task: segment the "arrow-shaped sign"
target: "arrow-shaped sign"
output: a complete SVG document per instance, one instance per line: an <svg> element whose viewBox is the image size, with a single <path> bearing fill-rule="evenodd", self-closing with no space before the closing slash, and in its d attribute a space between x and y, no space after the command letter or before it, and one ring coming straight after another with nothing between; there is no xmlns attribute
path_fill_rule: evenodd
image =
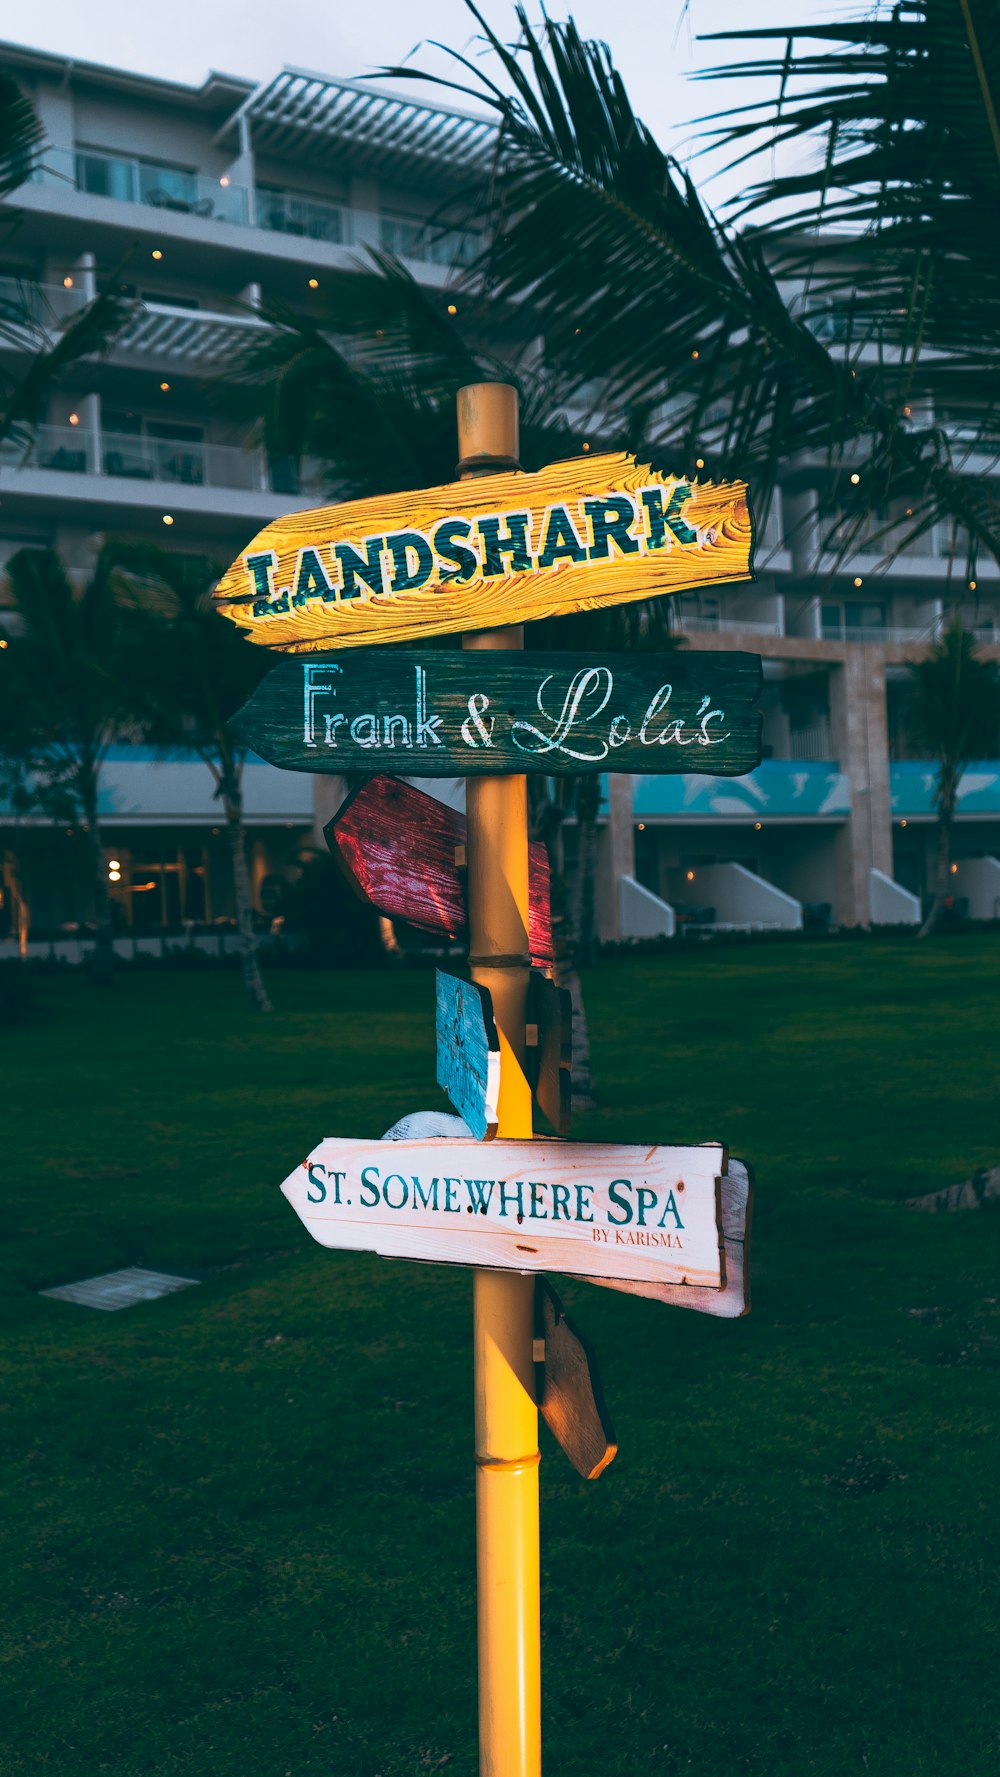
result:
<svg viewBox="0 0 1000 1777"><path fill-rule="evenodd" d="M745 483L712 484L661 472L623 452L562 461L533 474L506 473L288 514L264 528L224 575L214 594L217 605L256 643L291 652L349 648L487 628L639 600L700 585L751 579L752 522Z"/></svg>
<svg viewBox="0 0 1000 1777"><path fill-rule="evenodd" d="M745 774L760 764L761 713L755 708L763 676L757 655L678 651L653 654L445 651L392 648L279 660L232 723L244 742L275 766L312 772L351 773L386 769L399 776L437 777L529 772L548 774L591 772Z"/></svg>
<svg viewBox="0 0 1000 1777"><path fill-rule="evenodd" d="M498 1139L486 1146L473 1140L399 1140L387 1142L331 1137L321 1142L282 1184L282 1190L313 1237L325 1246L421 1260L531 1272L550 1270L594 1278L613 1278L721 1290L725 1281L719 1220L719 1189L726 1158L721 1146L668 1147Z"/></svg>
<svg viewBox="0 0 1000 1777"><path fill-rule="evenodd" d="M465 858L467 824L464 816L410 785L378 775L350 796L324 830L329 847L363 897L389 918L400 918L419 928L456 939L467 932L467 913L464 883L460 871ZM532 961L551 962L553 955L548 862L544 846L534 843L529 847L530 947Z"/></svg>

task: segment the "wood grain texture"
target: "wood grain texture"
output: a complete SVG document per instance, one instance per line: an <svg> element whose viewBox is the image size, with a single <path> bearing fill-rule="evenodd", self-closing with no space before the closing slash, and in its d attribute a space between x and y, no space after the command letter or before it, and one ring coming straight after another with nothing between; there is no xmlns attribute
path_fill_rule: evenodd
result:
<svg viewBox="0 0 1000 1777"><path fill-rule="evenodd" d="M477 1140L488 1141L497 1133L500 1078L500 1046L489 990L438 969L436 973L436 1079Z"/></svg>
<svg viewBox="0 0 1000 1777"><path fill-rule="evenodd" d="M527 1017L529 1038L526 1050L528 1076L536 1103L559 1137L569 1136L571 1121L572 1076L572 996L539 970L533 970L529 978Z"/></svg>
<svg viewBox="0 0 1000 1777"><path fill-rule="evenodd" d="M605 1277L592 1280L603 1286L723 1318L738 1318L750 1312L750 1237L754 1186L752 1170L747 1163L730 1157L721 1182L721 1207L725 1262L725 1286L720 1292L696 1287L678 1287L671 1283L637 1282Z"/></svg>
<svg viewBox="0 0 1000 1777"><path fill-rule="evenodd" d="M418 789L386 776L376 776L347 798L324 830L328 845L361 896L389 918L400 918L421 929L456 939L468 933L468 922L464 879L455 861L456 849L467 845L466 817ZM533 843L529 848L529 882L530 904L529 944L532 960L545 963L553 961L549 866L544 846Z"/></svg>
<svg viewBox="0 0 1000 1777"><path fill-rule="evenodd" d="M719 1218L719 1187L725 1152L720 1146L674 1147L498 1140L488 1144L451 1139L376 1141L328 1137L292 1173L280 1187L313 1237L324 1246L420 1260L532 1272L551 1270L588 1277L605 1277L721 1289L726 1281Z"/></svg>
<svg viewBox="0 0 1000 1777"><path fill-rule="evenodd" d="M216 605L255 642L290 653L346 648L475 630L630 602L699 586L751 579L752 522L745 483L715 484L658 472L623 452L564 460L533 474L514 472L289 514L260 531L219 582Z"/></svg>
<svg viewBox="0 0 1000 1777"><path fill-rule="evenodd" d="M378 649L340 656L322 655L280 660L230 725L243 742L277 767L313 772L370 772L386 766L395 775L443 777L526 772L551 774L593 771L743 775L758 766L761 756L761 715L755 707L763 679L759 657L744 653L675 652L644 654Z"/></svg>
<svg viewBox="0 0 1000 1777"><path fill-rule="evenodd" d="M586 1479L596 1479L612 1461L619 1448L604 1396L596 1355L591 1344L562 1307L559 1297L544 1277L536 1279L535 1312L535 1336L543 1347L542 1361L536 1361L537 1396L541 1416L575 1469Z"/></svg>

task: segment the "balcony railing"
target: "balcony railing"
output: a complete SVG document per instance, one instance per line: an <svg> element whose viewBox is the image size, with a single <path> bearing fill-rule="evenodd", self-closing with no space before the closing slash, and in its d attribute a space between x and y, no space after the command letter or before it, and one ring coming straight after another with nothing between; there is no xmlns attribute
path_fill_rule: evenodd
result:
<svg viewBox="0 0 1000 1777"><path fill-rule="evenodd" d="M690 614L678 612L674 615L678 631L716 632L739 631L744 633L779 636L784 633L781 623L776 619L750 619L725 613L715 616Z"/></svg>
<svg viewBox="0 0 1000 1777"><path fill-rule="evenodd" d="M31 180L47 186L67 188L113 202L146 205L164 212L195 216L242 227L254 226L276 233L335 244L352 245L356 239L370 239L369 219L346 207L315 198L261 186L252 193L225 174L218 178L109 151L81 147L77 151L49 148ZM402 257L440 266L468 265L480 249L481 241L475 230L430 226L418 218L377 217L378 236L385 248Z"/></svg>
<svg viewBox="0 0 1000 1777"><path fill-rule="evenodd" d="M40 331L49 334L58 332L85 306L88 299L81 287L72 280L60 285L40 284L11 277L0 277L0 338L18 344L22 338L26 341Z"/></svg>
<svg viewBox="0 0 1000 1777"><path fill-rule="evenodd" d="M336 243L345 243L349 236L349 217L342 208L317 199L307 198L258 186L255 201L257 226L277 233Z"/></svg>
<svg viewBox="0 0 1000 1777"><path fill-rule="evenodd" d="M380 218L380 237L382 246L395 256L443 266L471 264L480 250L481 242L475 231L458 229L443 229L426 224L419 219L385 217Z"/></svg>
<svg viewBox="0 0 1000 1777"><path fill-rule="evenodd" d="M248 194L244 188L231 182L227 175L212 179L188 170L161 165L131 157L113 155L97 150L82 148L75 153L73 170L76 189L89 195L150 206L157 209L211 218L244 226L249 220Z"/></svg>
<svg viewBox="0 0 1000 1777"><path fill-rule="evenodd" d="M67 473L187 487L210 487L295 495L299 490L297 479L285 464L268 465L260 451L206 442L151 438L139 435L104 432L98 437L90 428L81 425L74 427L45 426L38 428L32 439L21 445L11 438L0 444L0 466L16 469L31 467Z"/></svg>

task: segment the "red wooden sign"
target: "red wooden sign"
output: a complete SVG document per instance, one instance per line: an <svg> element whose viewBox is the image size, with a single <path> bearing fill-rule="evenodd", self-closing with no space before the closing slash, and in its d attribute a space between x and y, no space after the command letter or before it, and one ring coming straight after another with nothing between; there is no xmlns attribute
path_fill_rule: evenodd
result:
<svg viewBox="0 0 1000 1777"><path fill-rule="evenodd" d="M468 933L464 876L459 860L464 861L468 830L465 816L401 780L376 775L348 798L324 830L328 845L363 896L384 915L404 920L420 929L458 939ZM550 963L553 958L549 866L544 846L533 842L529 847L529 945L532 963Z"/></svg>

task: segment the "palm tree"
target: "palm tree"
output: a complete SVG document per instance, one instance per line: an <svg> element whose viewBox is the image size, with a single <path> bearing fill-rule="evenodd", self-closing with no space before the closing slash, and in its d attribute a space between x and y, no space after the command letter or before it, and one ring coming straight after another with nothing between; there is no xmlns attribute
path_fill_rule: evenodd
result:
<svg viewBox="0 0 1000 1777"><path fill-rule="evenodd" d="M518 6L519 42L509 49L468 0L491 55L485 62L456 55L456 79L437 82L486 100L499 118L494 162L474 202L487 245L463 279L463 301L531 314L532 332L544 336L547 373L562 383L594 380L608 407L627 421L632 447L677 463L703 458L708 471L751 479L764 517L779 472L806 451L823 460L829 490L862 525L868 512L904 495L908 514L899 521L908 541L945 515L961 528L970 552L1000 550L1000 513L990 490L962 472L939 425L920 422L914 392L934 387L944 405L983 412L983 366L996 376L996 351L977 348L980 291L986 317L999 302L985 272L990 246L985 225L973 311L964 329L965 352L954 363L921 351L931 305L925 282L901 294L892 256L855 234L833 280L828 243L802 239L805 214L793 239L778 229L737 230L716 218L701 201L691 180L636 116L606 46L582 39L574 24L545 21L537 32ZM829 102L848 110L868 67L860 54L841 82L836 66L799 133L817 127ZM981 222L996 208L997 168L978 153L959 190ZM788 105L782 85L773 115L737 123L728 134L756 129L755 147L781 139ZM919 194L938 176L942 219L961 171L955 151L945 166L929 153ZM893 350L871 350L874 314L884 315L887 295L898 309ZM962 281L958 267L939 302L941 319L956 310ZM921 0L897 0L890 11L922 23L931 10ZM877 81L857 99L858 115L879 120ZM836 341L828 345L813 309L833 303ZM923 87L928 106L939 96L932 50ZM920 205L903 190L897 202L902 216L917 217ZM783 279L795 269L807 293L791 299ZM876 211L891 177L876 170ZM985 116L984 96L977 83L970 91L980 117ZM916 108L915 99L898 132L905 137ZM413 79L413 68L393 68L384 74ZM968 79L954 108L971 101ZM946 0L955 15L972 0ZM799 63L782 62L784 81Z"/></svg>
<svg viewBox="0 0 1000 1777"><path fill-rule="evenodd" d="M927 461L937 458L937 472L909 535L942 518L963 525L968 571L975 576L977 544L995 549L999 521L995 493L987 482L959 484L969 455L1000 452L1000 297L994 240L985 220L1000 207L1000 43L994 7L984 0L889 0L856 19L724 32L715 39L778 46L780 52L710 70L704 78L770 79L774 96L715 118L714 142L737 150L740 163L793 146L806 149L793 172L775 174L750 187L738 205L739 220L764 226L774 262L790 276L805 277L805 303L816 310L815 322L841 334L847 348L879 355L904 416L930 409L938 421L926 438ZM882 488L873 480L852 497L858 519L909 470L906 458L885 458Z"/></svg>
<svg viewBox="0 0 1000 1777"><path fill-rule="evenodd" d="M242 781L246 752L229 734L228 721L250 696L267 665L229 624L220 623L211 601L211 589L221 572L205 559L170 555L150 545L109 545L113 566L111 577L119 610L125 613L124 627L132 670L129 676L132 713L148 738L165 748L192 747L210 770L223 808L230 850L240 956L248 999L254 1011L272 1010L260 969L247 861Z"/></svg>
<svg viewBox="0 0 1000 1777"><path fill-rule="evenodd" d="M919 748L938 763L935 800L938 816L938 839L931 905L920 935L927 935L938 924L948 896L952 837L958 791L963 771L974 760L995 756L1000 744L1000 674L995 663L978 656L975 640L956 616L924 658L909 667L911 694L907 712L910 735Z"/></svg>
<svg viewBox="0 0 1000 1777"><path fill-rule="evenodd" d="M5 630L0 658L0 756L19 777L22 797L56 819L70 817L80 822L87 836L91 863L91 894L95 941L92 974L102 984L110 979L113 955L110 901L100 826L100 774L107 751L129 714L120 614L112 587L111 558L103 551L93 575L82 590L75 590L55 552L25 547L7 565L14 621Z"/></svg>
<svg viewBox="0 0 1000 1777"><path fill-rule="evenodd" d="M29 280L20 280L15 294L0 301L0 340L11 354L0 365L0 442L9 440L27 451L34 428L43 419L47 395L69 367L109 348L132 314L136 305L114 292L114 281L63 325L48 317L40 289ZM31 105L11 76L0 72L0 200L5 199L26 181L44 158L44 130ZM6 211L0 224L11 236L17 230L17 213Z"/></svg>

